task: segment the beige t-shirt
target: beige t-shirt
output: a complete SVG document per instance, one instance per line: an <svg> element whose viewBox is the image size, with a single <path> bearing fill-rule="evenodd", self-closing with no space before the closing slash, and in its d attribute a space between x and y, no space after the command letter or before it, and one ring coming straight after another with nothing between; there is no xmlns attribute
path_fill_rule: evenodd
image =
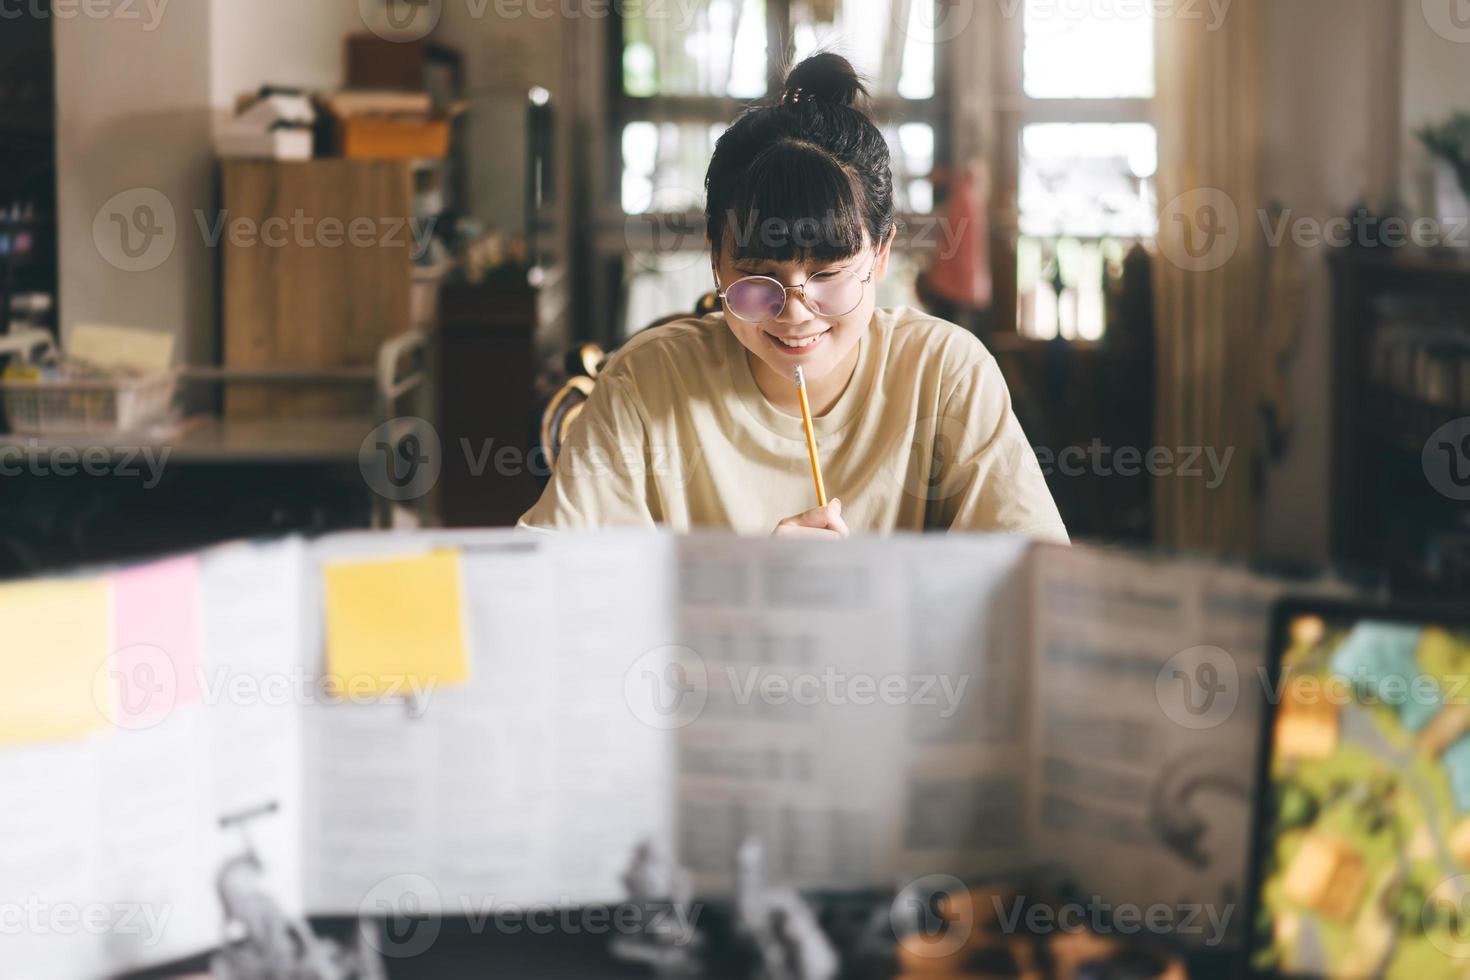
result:
<svg viewBox="0 0 1470 980"><path fill-rule="evenodd" d="M718 314L650 328L636 335L609 360L583 410L568 429L551 483L520 525L555 529L657 524L681 531L715 526L750 535L768 535L780 520L817 506L801 418L773 408L755 384L745 351ZM834 407L814 422L827 493L842 500L842 515L854 534L923 529L1006 530L1064 542L1068 536L1031 447L1014 415L1008 391L995 360L974 336L948 323L905 308L876 311L869 332L861 339L856 372Z"/></svg>

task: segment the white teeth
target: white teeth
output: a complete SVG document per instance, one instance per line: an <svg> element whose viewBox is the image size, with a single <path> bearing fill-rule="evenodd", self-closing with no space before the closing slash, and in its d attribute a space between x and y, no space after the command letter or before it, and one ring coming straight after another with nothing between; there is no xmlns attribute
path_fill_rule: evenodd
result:
<svg viewBox="0 0 1470 980"><path fill-rule="evenodd" d="M774 337L784 345L791 348L803 348L809 346L817 341L823 335L819 334L806 338L798 340L788 340L784 338Z"/></svg>

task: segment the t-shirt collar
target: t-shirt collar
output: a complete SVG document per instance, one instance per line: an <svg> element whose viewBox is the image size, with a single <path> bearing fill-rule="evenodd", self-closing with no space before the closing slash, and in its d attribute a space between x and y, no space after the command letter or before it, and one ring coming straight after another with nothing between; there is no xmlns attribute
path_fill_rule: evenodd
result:
<svg viewBox="0 0 1470 980"><path fill-rule="evenodd" d="M800 417L788 415L775 408L760 390L751 371L747 351L724 321L724 314L711 314L716 326L724 335L726 359L732 386L740 403L755 421L775 434L803 443L805 437ZM813 420L814 432L819 438L839 431L856 417L867 393L874 390L872 375L878 359L875 355L877 311L859 342L858 361L851 379L833 407L825 414Z"/></svg>

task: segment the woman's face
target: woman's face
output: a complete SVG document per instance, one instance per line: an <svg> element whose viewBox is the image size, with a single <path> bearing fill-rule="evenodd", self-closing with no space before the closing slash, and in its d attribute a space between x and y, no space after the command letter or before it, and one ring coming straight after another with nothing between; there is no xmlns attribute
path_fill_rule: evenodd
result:
<svg viewBox="0 0 1470 980"><path fill-rule="evenodd" d="M764 259L736 259L728 242L714 262L720 287L726 291L725 321L742 345L778 376L789 378L800 365L806 378L817 381L848 361L870 322L876 305L876 286L886 271L889 249L887 241L876 250L865 237L865 246L858 254L838 261L780 262ZM751 276L767 276L789 287L807 284L812 296L803 302L801 291L791 290L779 315L760 323L740 318L731 308L730 288L739 280ZM824 313L818 296L841 297L844 273L868 282L853 289L852 295L860 295L855 308L839 314L829 305Z"/></svg>

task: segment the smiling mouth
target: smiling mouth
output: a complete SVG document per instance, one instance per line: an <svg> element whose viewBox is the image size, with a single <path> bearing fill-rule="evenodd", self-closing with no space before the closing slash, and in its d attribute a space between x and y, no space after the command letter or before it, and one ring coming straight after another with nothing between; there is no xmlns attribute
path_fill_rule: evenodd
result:
<svg viewBox="0 0 1470 980"><path fill-rule="evenodd" d="M774 347L784 352L792 354L803 354L817 347L830 331L830 328L820 333L800 338L782 338L768 332L762 331Z"/></svg>

